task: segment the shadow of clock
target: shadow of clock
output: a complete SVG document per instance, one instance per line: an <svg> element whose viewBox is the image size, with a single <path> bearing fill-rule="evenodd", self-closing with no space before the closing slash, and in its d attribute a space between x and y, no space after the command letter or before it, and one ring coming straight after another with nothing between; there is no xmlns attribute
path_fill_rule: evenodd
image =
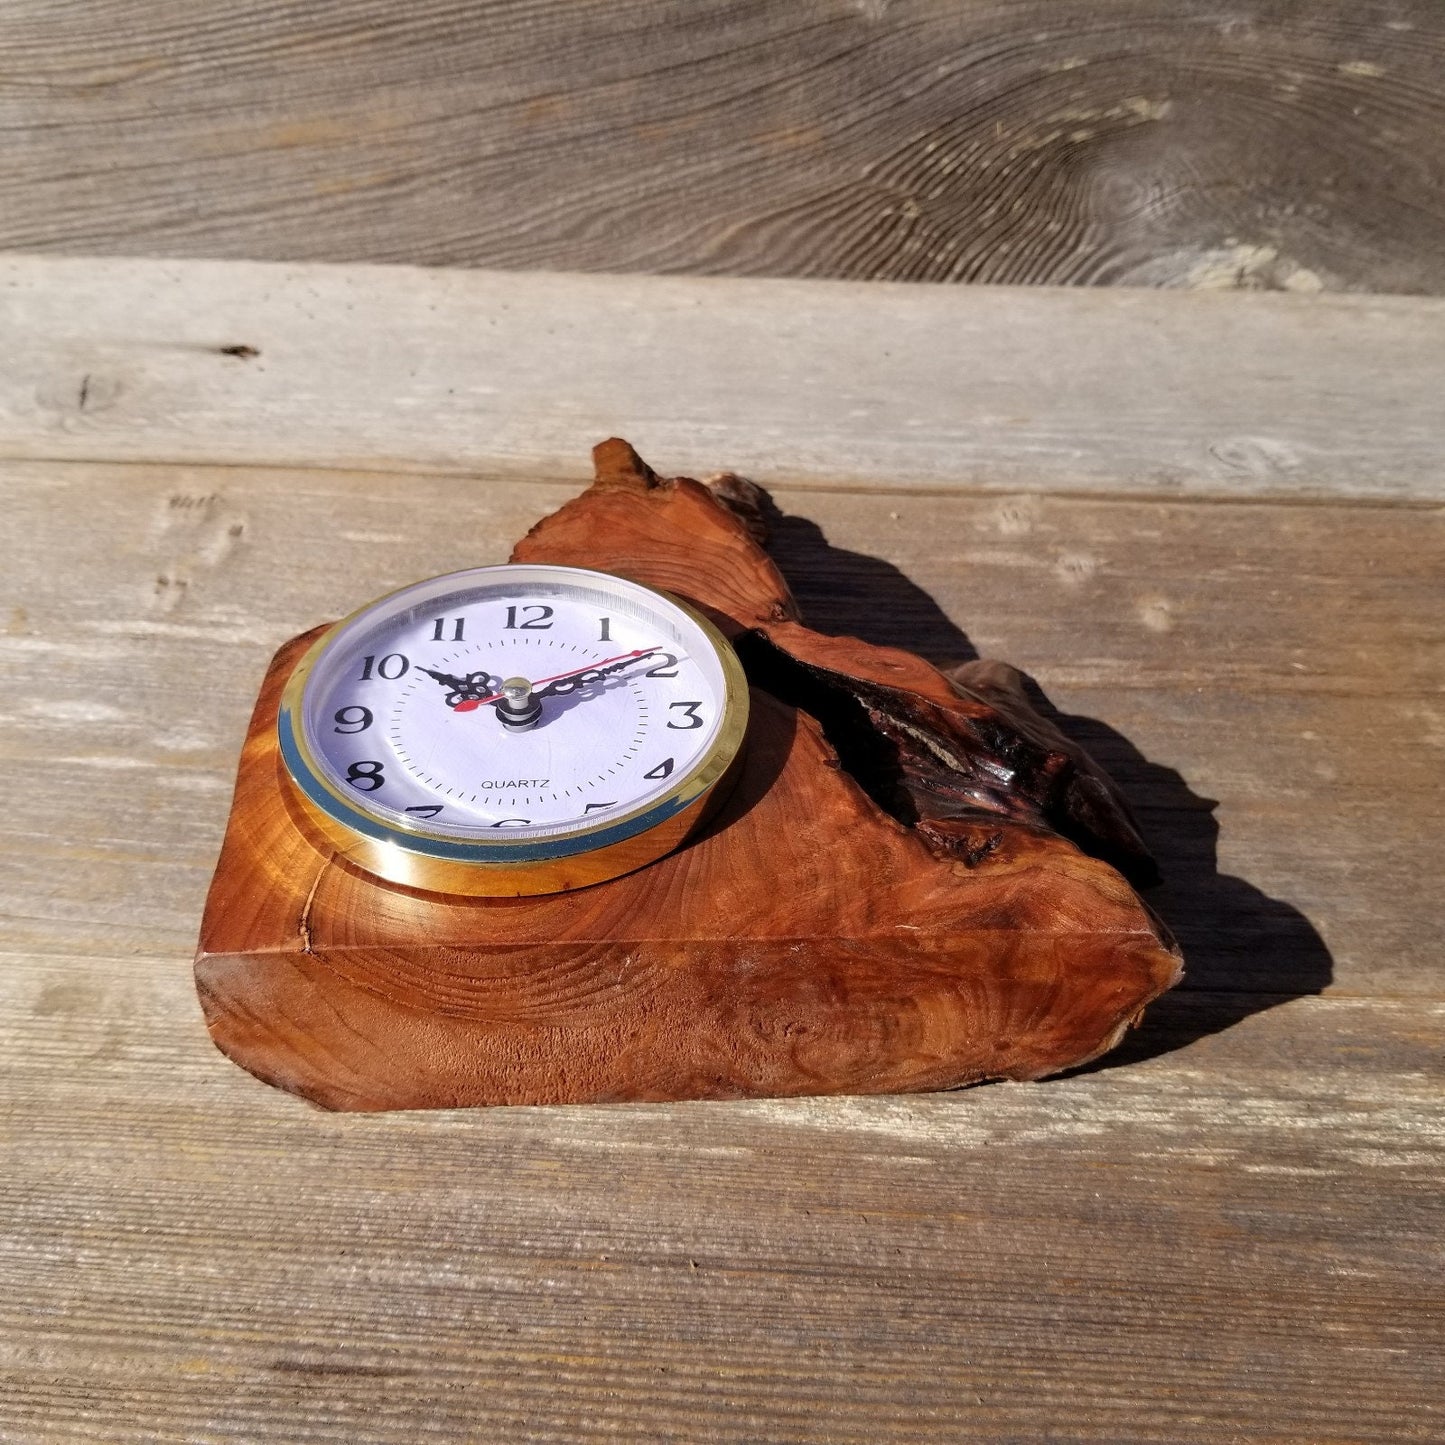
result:
<svg viewBox="0 0 1445 1445"><path fill-rule="evenodd" d="M1150 761L1125 736L1097 719L1060 713L1031 679L1024 680L1036 708L1086 749L1123 789L1157 860L1164 882L1144 895L1176 935L1184 954L1186 975L1180 986L1150 1006L1141 1025L1105 1058L1072 1073L1091 1072L1156 1057L1184 1047L1291 999L1320 993L1333 980L1333 959L1316 929L1300 911L1242 879L1219 871L1217 801L1196 794L1176 770ZM944 669L979 657L967 636L924 590L883 559L830 546L817 524L767 506L769 551L791 585L806 622L819 630L913 651Z"/></svg>

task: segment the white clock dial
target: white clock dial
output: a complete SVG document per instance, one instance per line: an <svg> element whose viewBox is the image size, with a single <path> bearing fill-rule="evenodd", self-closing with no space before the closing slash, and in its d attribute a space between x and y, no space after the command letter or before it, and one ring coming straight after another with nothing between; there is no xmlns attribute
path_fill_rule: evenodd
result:
<svg viewBox="0 0 1445 1445"><path fill-rule="evenodd" d="M451 574L403 589L366 607L331 631L291 680L280 721L283 758L308 801L342 826L441 858L480 863L551 858L602 847L660 822L717 779L739 746L747 702L736 659L714 627L673 598L609 574L553 566L509 565Z"/></svg>

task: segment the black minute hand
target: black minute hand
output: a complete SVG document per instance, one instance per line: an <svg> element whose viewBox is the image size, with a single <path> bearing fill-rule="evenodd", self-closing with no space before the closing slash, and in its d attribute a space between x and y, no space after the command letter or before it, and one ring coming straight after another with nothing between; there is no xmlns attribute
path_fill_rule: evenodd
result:
<svg viewBox="0 0 1445 1445"><path fill-rule="evenodd" d="M655 655L662 649L654 647L641 649L591 665L571 670L565 673L541 679L534 685L528 684L526 690L526 702L549 696L566 694L629 666L636 661ZM487 704L501 704L507 693L497 690L489 695L476 696L473 689L473 683L469 680L467 695L459 701L454 700L457 694L449 694L446 702L460 712L469 712Z"/></svg>
<svg viewBox="0 0 1445 1445"><path fill-rule="evenodd" d="M566 694L600 680L609 675L624 669L642 658L654 655L660 649L653 648L639 650L620 658L593 667L581 669L550 680L544 685L533 689L532 696L536 698Z"/></svg>

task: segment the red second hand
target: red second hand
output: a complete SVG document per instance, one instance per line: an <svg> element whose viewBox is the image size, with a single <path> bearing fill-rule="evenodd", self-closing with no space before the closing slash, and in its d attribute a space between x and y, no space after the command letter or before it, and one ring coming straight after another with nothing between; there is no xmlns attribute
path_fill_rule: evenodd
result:
<svg viewBox="0 0 1445 1445"><path fill-rule="evenodd" d="M535 680L530 684L533 689L596 669L650 655L660 650L658 647L638 650L584 666L564 673ZM500 701L504 697L503 692L480 699L471 699L458 703L453 710L457 712L467 712L484 705Z"/></svg>

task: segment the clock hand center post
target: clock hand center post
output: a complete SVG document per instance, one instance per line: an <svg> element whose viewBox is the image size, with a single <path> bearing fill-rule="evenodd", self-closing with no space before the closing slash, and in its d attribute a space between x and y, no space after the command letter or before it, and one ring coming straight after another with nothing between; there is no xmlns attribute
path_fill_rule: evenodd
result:
<svg viewBox="0 0 1445 1445"><path fill-rule="evenodd" d="M531 683L525 677L511 677L502 682L501 696L495 702L496 713L503 726L510 731L521 731L533 728L542 716L542 705L534 694Z"/></svg>

